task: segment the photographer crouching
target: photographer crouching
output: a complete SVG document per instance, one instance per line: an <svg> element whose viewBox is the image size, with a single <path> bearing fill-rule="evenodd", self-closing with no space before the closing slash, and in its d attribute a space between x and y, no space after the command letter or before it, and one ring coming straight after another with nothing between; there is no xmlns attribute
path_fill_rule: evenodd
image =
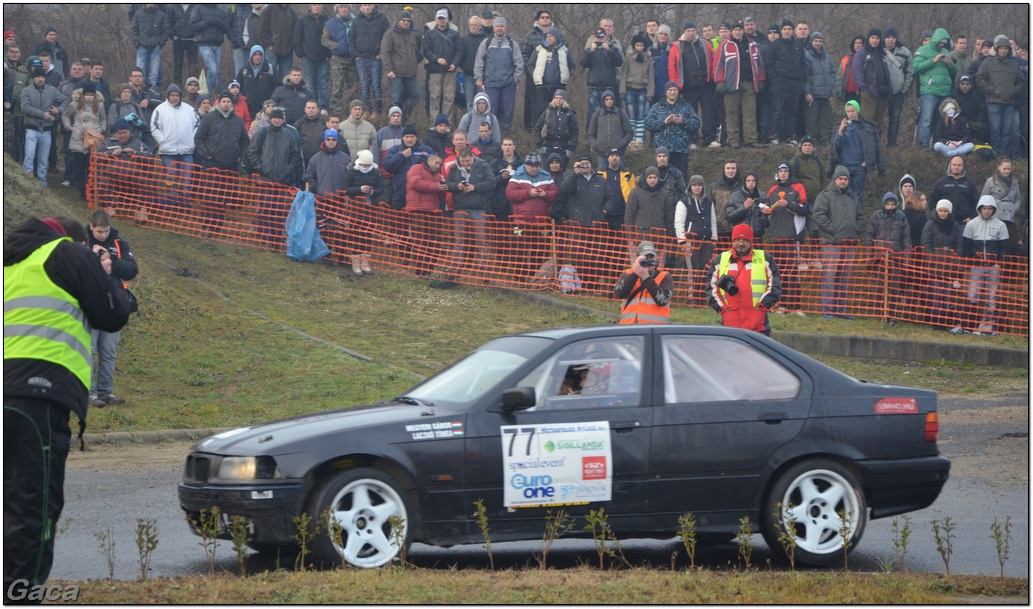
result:
<svg viewBox="0 0 1033 609"><path fill-rule="evenodd" d="M756 331L770 336L771 329L767 313L780 301L781 289L779 270L771 254L753 248L754 235L751 226L740 223L732 229L732 249L722 252L713 258L706 273L707 281L706 295L708 304L722 315L722 325Z"/></svg>
<svg viewBox="0 0 1033 609"><path fill-rule="evenodd" d="M670 274L658 269L659 259L654 245L649 241L642 241L638 246L631 268L624 272L618 280L613 290L614 296L624 300L621 311L620 324L670 324L670 303L673 293L673 280Z"/></svg>

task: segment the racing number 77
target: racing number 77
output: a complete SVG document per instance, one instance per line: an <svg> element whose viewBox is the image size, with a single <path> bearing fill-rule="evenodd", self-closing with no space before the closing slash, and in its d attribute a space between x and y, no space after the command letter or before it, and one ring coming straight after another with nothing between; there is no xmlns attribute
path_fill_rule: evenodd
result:
<svg viewBox="0 0 1033 609"><path fill-rule="evenodd" d="M525 456L529 456L533 438L536 432L536 427L525 427L520 429L512 428L507 428L503 430L503 434L512 434L509 442L508 453L507 457L512 457L513 455L514 444L518 436L524 433L529 433L525 451Z"/></svg>

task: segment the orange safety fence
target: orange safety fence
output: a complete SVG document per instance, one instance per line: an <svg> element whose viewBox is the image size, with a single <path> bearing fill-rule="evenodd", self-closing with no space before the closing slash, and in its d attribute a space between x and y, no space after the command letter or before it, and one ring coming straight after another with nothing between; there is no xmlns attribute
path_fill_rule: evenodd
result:
<svg viewBox="0 0 1033 609"><path fill-rule="evenodd" d="M634 248L643 239L654 241L675 281L674 305L705 307L705 268L683 269L685 256L702 247L714 247L715 254L729 247L728 242L678 242L659 230L643 235L631 230L620 233L600 223L590 228L539 217L537 222L497 221L491 215L480 221L434 213L405 212L339 194L315 198L320 232L331 252L329 259L347 265L352 255L368 254L376 268L454 283L570 293L613 300L612 289L620 273L629 267ZM1008 256L996 263L947 253L897 252L879 246L802 244L788 243L755 244L772 253L780 269L783 292L781 303L787 310L813 314L850 315L1028 337L1029 323L1029 275L1027 258ZM285 220L298 189L256 178L174 162L166 169L158 159L138 156L128 160L93 154L87 196L90 208L106 208L115 217L160 230L282 252L286 250Z"/></svg>

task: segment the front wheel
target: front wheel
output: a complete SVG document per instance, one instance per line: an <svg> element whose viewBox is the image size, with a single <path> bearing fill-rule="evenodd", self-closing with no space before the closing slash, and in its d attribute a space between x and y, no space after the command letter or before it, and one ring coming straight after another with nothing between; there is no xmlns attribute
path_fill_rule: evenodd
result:
<svg viewBox="0 0 1033 609"><path fill-rule="evenodd" d="M308 504L313 519L320 519L321 531L312 541L314 557L323 562L338 564L342 561L352 566L366 568L380 567L391 562L410 541L410 517L412 512L407 502L405 492L390 476L379 470L368 468L358 468L339 473L329 478L314 491ZM333 528L338 528L338 533L332 540L329 531Z"/></svg>
<svg viewBox="0 0 1033 609"><path fill-rule="evenodd" d="M761 531L768 545L777 552L787 552L786 546L795 541L794 557L802 564L819 567L830 566L842 558L844 537L849 541L848 551L852 550L861 539L867 521L867 506L862 488L854 474L844 466L829 460L814 460L795 465L782 474L773 486L763 507Z"/></svg>

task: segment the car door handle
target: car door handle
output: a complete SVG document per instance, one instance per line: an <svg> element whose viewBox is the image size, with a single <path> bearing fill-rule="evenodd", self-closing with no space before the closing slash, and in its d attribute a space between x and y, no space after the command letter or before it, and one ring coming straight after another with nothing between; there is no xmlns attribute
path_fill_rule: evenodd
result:
<svg viewBox="0 0 1033 609"><path fill-rule="evenodd" d="M610 423L611 429L619 433L625 433L637 428L641 427L641 423L636 420L625 420L621 421L614 421Z"/></svg>
<svg viewBox="0 0 1033 609"><path fill-rule="evenodd" d="M784 412L768 412L759 414L758 419L770 425L779 424L789 416Z"/></svg>

